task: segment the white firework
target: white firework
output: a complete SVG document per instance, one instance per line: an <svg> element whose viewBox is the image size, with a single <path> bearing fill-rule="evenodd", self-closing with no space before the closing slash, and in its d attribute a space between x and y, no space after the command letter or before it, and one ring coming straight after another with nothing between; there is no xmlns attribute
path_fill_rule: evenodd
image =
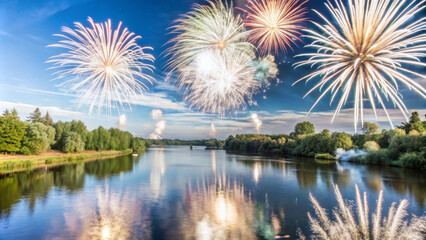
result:
<svg viewBox="0 0 426 240"><path fill-rule="evenodd" d="M255 48L248 40L249 34L244 27L244 23L240 17L235 15L232 5L225 4L220 1L208 1L208 5L195 5L192 11L182 16L172 28L172 33L177 35L169 42L173 44L166 53L170 58L168 64L169 78L172 74L177 77L176 81L180 88L186 88L186 99L190 101L192 106L207 112L223 114L246 106L246 100L250 100L253 94L252 90L256 89L259 85L254 81L253 68L250 64L255 55Z"/></svg>
<svg viewBox="0 0 426 240"><path fill-rule="evenodd" d="M192 76L189 80L191 85L186 90L186 95L185 99L191 103L191 106L206 112L216 113L223 115L230 111L234 111L245 108L248 101L251 101L253 95L257 92L262 84L254 78L255 70L250 59L245 53L237 52L229 56L225 56L219 52L209 51L200 55L200 59L192 64L188 66L188 72L193 72Z"/></svg>
<svg viewBox="0 0 426 240"><path fill-rule="evenodd" d="M424 81L425 76L413 70L415 66L426 66L420 58L426 56L426 17L416 18L426 7L425 0L413 0L406 4L406 1L374 0L349 0L347 8L341 0L336 0L334 5L329 2L326 5L334 19L330 20L320 13L316 12L325 23L313 23L320 31L306 30L307 36L314 41L307 47L315 48L317 52L298 55L308 59L295 64L297 67L307 65L317 68L314 72L299 80L309 81L319 76L320 80L307 94L317 89L323 89L323 93L319 97L311 109L328 93L332 93L331 102L341 93L340 99L333 118L334 120L351 95L354 97L354 126L356 131L359 120L363 124L363 111L365 98L367 98L376 115L376 103L382 106L391 124L391 119L385 107L385 100L390 101L401 110L407 119L408 110L402 100L398 84L404 85L418 93L422 98L426 98L426 90L415 80Z"/></svg>
<svg viewBox="0 0 426 240"><path fill-rule="evenodd" d="M54 79L68 79L59 85L68 88L68 92L77 94L79 105L90 105L89 112L91 113L94 107L98 107L99 113L104 105L110 113L113 106L123 110L127 105L131 108L130 103L134 97L148 89L147 83L151 84L156 80L145 72L151 72L155 68L150 64L145 62L153 63L154 57L144 51L153 49L149 47L140 47L135 41L141 37L129 32L128 28L121 29L122 23L120 22L116 30L112 30L111 21L109 20L104 23L96 23L89 17L90 27L86 27L77 21L75 24L76 30L66 27L61 28L63 33L54 35L64 39L47 47L59 47L67 50L67 52L51 57L49 61L55 65L51 68L60 69L55 74L58 76Z"/></svg>

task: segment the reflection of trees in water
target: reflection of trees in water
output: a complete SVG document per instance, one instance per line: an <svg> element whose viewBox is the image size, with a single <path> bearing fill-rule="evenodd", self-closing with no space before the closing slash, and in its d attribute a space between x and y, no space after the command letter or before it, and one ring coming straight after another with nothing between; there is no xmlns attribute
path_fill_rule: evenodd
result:
<svg viewBox="0 0 426 240"><path fill-rule="evenodd" d="M80 164L71 165L67 165L60 168L56 168L52 169L52 171L54 175L54 184L55 186L66 190L70 193L80 190L84 188L85 176L85 167L84 163L80 163Z"/></svg>
<svg viewBox="0 0 426 240"><path fill-rule="evenodd" d="M64 229L59 229L51 235L57 237L62 234L62 237L70 237L74 239L151 239L151 223L148 210L143 208L143 204L138 196L137 192L132 192L121 189L114 191L106 184L105 186L100 186L96 188L95 196L80 195L71 203L71 207L64 213L65 225Z"/></svg>
<svg viewBox="0 0 426 240"><path fill-rule="evenodd" d="M284 176L286 176L289 171L295 170L297 180L300 188L309 190L317 187L318 175L324 183L329 189L333 189L333 183L343 187L349 187L351 182L351 175L349 170L343 168L337 163L329 163L327 164L319 163L312 159L302 158L298 158L298 161L286 161L285 158L273 160L267 160L257 157L255 159L249 158L240 157L236 158L230 158L230 160L235 160L247 166L250 166L253 170L253 180L258 183L262 170L263 169L270 168L282 170Z"/></svg>
<svg viewBox="0 0 426 240"><path fill-rule="evenodd" d="M123 172L128 172L133 170L134 164L138 162L140 158L134 158L131 156L122 156L111 159L105 160L100 160L92 162L85 163L85 172L91 175L95 176L99 179L103 179L111 176L119 174Z"/></svg>
<svg viewBox="0 0 426 240"><path fill-rule="evenodd" d="M104 178L108 176L132 170L136 160L129 156L116 158L86 163L74 164L59 166L48 169L40 169L26 172L11 174L4 177L0 178L0 218L3 215L9 216L14 205L22 198L28 201L30 210L34 209L37 200L46 201L48 194L53 186L66 190L71 194L84 188L85 177L85 173L92 174L100 178Z"/></svg>
<svg viewBox="0 0 426 240"><path fill-rule="evenodd" d="M417 171L410 169L404 169L400 168L388 167L366 166L364 181L369 189L379 193L383 184L397 193L401 195L408 193L415 198L418 205L422 207L426 205L426 193L425 189L426 181L426 173L421 171Z"/></svg>
<svg viewBox="0 0 426 240"><path fill-rule="evenodd" d="M28 202L30 211L33 211L35 207L37 200L41 200L43 204L46 200L49 192L53 185L54 180L53 173L42 170L32 171L27 173L23 173L13 174L4 178L0 178L0 216L4 214L8 217L14 205L19 202L20 199L23 198Z"/></svg>

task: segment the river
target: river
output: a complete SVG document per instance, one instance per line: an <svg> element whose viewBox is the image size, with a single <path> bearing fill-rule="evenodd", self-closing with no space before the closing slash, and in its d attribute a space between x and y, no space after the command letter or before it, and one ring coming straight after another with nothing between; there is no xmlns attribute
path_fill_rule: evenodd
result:
<svg viewBox="0 0 426 240"><path fill-rule="evenodd" d="M196 147L191 151L189 146L153 147L139 157L126 156L84 163L79 163L0 176L0 239L208 239L212 237L219 239L272 239L276 237L297 238L297 232L301 231L306 237L311 233L307 213L313 214L314 210L308 197L311 192L324 208L331 209L337 205L333 191L333 183L338 185L345 199L355 200L355 183L363 191L367 192L370 212L375 211L377 198L380 190L384 190L384 214L392 203L405 199L409 200L408 213L420 216L425 215L426 197L426 173L421 171L340 163L324 164L311 159L231 154L221 150L205 150L201 147Z"/></svg>

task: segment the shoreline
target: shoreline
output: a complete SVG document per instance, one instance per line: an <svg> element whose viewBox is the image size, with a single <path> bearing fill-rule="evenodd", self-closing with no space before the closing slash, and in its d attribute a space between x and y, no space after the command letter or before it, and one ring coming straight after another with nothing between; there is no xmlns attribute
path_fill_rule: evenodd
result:
<svg viewBox="0 0 426 240"><path fill-rule="evenodd" d="M85 162L107 158L123 156L130 155L134 152L131 150L124 150L122 151L110 150L107 151L86 151L78 153L64 153L51 151L45 154L37 155L27 155L29 156L21 155L0 155L0 175L2 175L20 172L41 168L45 168L64 165L72 163L81 162Z"/></svg>

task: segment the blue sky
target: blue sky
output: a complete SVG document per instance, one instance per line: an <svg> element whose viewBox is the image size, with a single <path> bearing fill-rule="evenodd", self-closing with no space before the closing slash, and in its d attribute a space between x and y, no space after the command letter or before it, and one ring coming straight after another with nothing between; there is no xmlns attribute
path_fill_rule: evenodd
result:
<svg viewBox="0 0 426 240"><path fill-rule="evenodd" d="M0 110L16 107L23 120L37 105L44 112L48 110L55 120L82 119L92 129L98 126L113 127L117 126L118 114L109 115L93 113L89 116L87 108L78 108L73 97L65 94L65 90L55 86L61 81L51 81L53 70L48 69L51 65L45 63L48 58L61 52L61 49L47 48L47 45L54 43L59 39L52 34L60 33L61 26L73 27L73 22L80 22L88 26L87 17L92 17L95 22L104 22L110 18L115 28L120 20L131 31L143 37L137 43L142 46L150 46L154 48L152 54L156 57L154 78L158 81L149 92L135 101L132 112L126 112L127 122L122 128L142 137L148 137L154 130L156 121L151 118L150 113L153 109L160 109L166 122L166 127L163 133L164 138L182 138L186 139L207 138L211 132L211 123L215 125L217 138L224 138L230 134L256 132L255 125L249 116L256 112L262 122L261 133L289 133L298 121L312 121L319 132L323 127L336 131L353 132L351 102L333 124L329 124L336 104L330 106L327 98L322 101L308 117L306 113L319 95L317 91L303 100L304 95L313 84L300 83L292 87L292 83L311 70L307 68L295 69L291 66L295 61L293 56L303 52L303 44L288 54L280 53L278 59L280 72L278 77L282 83L274 85L264 94L256 95L257 105L228 117L221 118L215 115L202 113L189 109L189 105L182 101L182 93L170 82L164 82L163 66L167 59L161 54L166 48L165 43L171 38L167 29L179 15L189 11L193 3L205 3L205 1L183 0L67 0L0 0ZM402 87L401 92L408 109L420 111L423 116L426 112L426 101L420 96ZM312 0L306 5L310 9L316 9L326 14L323 0ZM405 118L389 103L394 124L398 125ZM378 122L386 129L390 126L380 110ZM367 109L366 121L375 121L371 111ZM311 10L307 16L314 21L318 19ZM234 1L236 6L243 7L243 0ZM418 79L421 86L426 87L425 79ZM426 68L415 69L425 74ZM306 23L307 27L312 27L311 23Z"/></svg>

